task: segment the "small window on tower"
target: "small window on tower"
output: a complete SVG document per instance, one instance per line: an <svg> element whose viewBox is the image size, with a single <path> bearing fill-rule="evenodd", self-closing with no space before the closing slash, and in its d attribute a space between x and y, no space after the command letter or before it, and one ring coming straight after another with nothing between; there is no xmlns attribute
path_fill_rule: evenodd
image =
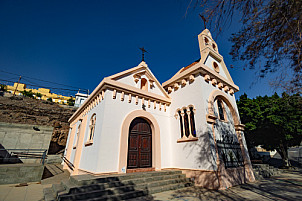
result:
<svg viewBox="0 0 302 201"><path fill-rule="evenodd" d="M207 46L209 42L208 38L204 38L205 43Z"/></svg>
<svg viewBox="0 0 302 201"><path fill-rule="evenodd" d="M216 50L216 45L214 44L212 44L213 49Z"/></svg>
<svg viewBox="0 0 302 201"><path fill-rule="evenodd" d="M141 89L146 90L144 91L148 91L148 83L146 79L144 78L142 78L141 81Z"/></svg>

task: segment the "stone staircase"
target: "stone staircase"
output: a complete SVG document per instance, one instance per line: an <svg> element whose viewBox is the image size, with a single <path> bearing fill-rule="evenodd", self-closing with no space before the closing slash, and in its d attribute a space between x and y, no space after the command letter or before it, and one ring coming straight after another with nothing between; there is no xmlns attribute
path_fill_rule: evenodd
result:
<svg viewBox="0 0 302 201"><path fill-rule="evenodd" d="M46 164L45 167L52 175L56 175L61 174L64 172L63 167L61 164Z"/></svg>
<svg viewBox="0 0 302 201"><path fill-rule="evenodd" d="M253 168L254 175L256 180L260 180L264 178L268 178L275 175L279 175L281 172L281 170L279 169L269 165L270 164L252 164Z"/></svg>
<svg viewBox="0 0 302 201"><path fill-rule="evenodd" d="M183 188L193 185L191 181L180 171L162 170L164 171L158 171L138 173L134 173L111 175L102 176L84 175L71 176L69 180L63 181L59 184L55 184L50 188L43 189L45 201L56 200L62 201L81 200L99 201L112 200L124 200L142 197L148 197L155 193Z"/></svg>

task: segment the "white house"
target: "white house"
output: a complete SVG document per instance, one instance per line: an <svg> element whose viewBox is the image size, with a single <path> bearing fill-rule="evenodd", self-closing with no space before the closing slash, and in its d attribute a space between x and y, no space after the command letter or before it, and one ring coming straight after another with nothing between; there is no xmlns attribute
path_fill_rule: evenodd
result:
<svg viewBox="0 0 302 201"><path fill-rule="evenodd" d="M85 94L78 92L79 93L75 94L75 102L74 106L76 107L80 107L88 97L90 95L86 94Z"/></svg>
<svg viewBox="0 0 302 201"><path fill-rule="evenodd" d="M255 181L243 133L244 127L240 122L234 94L240 89L234 83L218 50L218 46L212 38L209 30L205 29L198 37L201 58L188 66L181 69L170 79L162 84L158 82L146 63L142 61L138 66L114 75L104 78L84 103L73 115L69 120L70 124L70 130L66 147L65 156L74 166L73 171L64 163L64 168L69 169L72 175L84 174L125 173L141 171L159 171L165 169L180 169L189 177L194 179L196 185L214 189L222 189L249 181Z"/></svg>

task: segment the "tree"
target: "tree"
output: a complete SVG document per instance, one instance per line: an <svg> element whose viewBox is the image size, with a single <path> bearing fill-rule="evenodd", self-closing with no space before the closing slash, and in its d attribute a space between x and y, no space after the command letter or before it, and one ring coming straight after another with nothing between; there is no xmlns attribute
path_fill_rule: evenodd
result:
<svg viewBox="0 0 302 201"><path fill-rule="evenodd" d="M48 99L47 97L47 101L52 102L54 102L51 100L53 99L49 97Z"/></svg>
<svg viewBox="0 0 302 201"><path fill-rule="evenodd" d="M25 90L20 93L24 94L22 95L26 97L34 98L34 92L33 94L32 90L27 91Z"/></svg>
<svg viewBox="0 0 302 201"><path fill-rule="evenodd" d="M252 147L260 145L267 150L276 150L281 156L285 166L290 166L288 158L288 151L287 153L288 147L300 145L302 138L302 97L296 94L291 96L285 93L284 92L280 98L276 93L272 96L257 97L254 99L249 99L246 94L242 95L237 102L238 108L242 123L246 125L245 134L248 146Z"/></svg>
<svg viewBox="0 0 302 201"><path fill-rule="evenodd" d="M0 91L7 91L7 85L3 84L0 84Z"/></svg>
<svg viewBox="0 0 302 201"><path fill-rule="evenodd" d="M230 54L234 60L238 60L245 61L247 66L251 69L258 68L260 77L264 77L269 73L278 71L277 80L273 83L277 87L281 87L289 92L301 93L302 83L302 19L301 11L302 9L302 0L209 0L197 0L190 3L194 2L202 7L203 11L202 13L209 22L210 27L221 32L223 26L239 15L242 26L237 33L232 34L231 40L233 44ZM291 73L288 72L292 69Z"/></svg>
<svg viewBox="0 0 302 201"><path fill-rule="evenodd" d="M40 93L35 93L36 97L41 98L42 98L43 95Z"/></svg>
<svg viewBox="0 0 302 201"><path fill-rule="evenodd" d="M67 104L70 106L74 106L75 102L75 100L71 97L67 100Z"/></svg>

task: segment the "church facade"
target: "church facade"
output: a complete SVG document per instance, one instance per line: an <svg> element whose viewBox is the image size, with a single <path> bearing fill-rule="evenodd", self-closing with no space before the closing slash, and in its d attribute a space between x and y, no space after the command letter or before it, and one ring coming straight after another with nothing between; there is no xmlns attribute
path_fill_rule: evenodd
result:
<svg viewBox="0 0 302 201"><path fill-rule="evenodd" d="M69 120L70 124L70 129L64 157L74 166L71 170L65 162L64 167L70 171L72 175L85 174L99 175L104 174L119 174L143 171L158 171L166 169L178 169L194 180L196 185L212 189L224 189L231 186L255 180L244 137L244 126L240 122L234 94L240 89L234 83L221 56L218 51L218 47L208 30L206 29L198 36L201 58L188 66L181 69L170 79L162 84L160 84L150 70L147 64L143 61L137 66L117 74L104 78L88 98L72 116Z"/></svg>

